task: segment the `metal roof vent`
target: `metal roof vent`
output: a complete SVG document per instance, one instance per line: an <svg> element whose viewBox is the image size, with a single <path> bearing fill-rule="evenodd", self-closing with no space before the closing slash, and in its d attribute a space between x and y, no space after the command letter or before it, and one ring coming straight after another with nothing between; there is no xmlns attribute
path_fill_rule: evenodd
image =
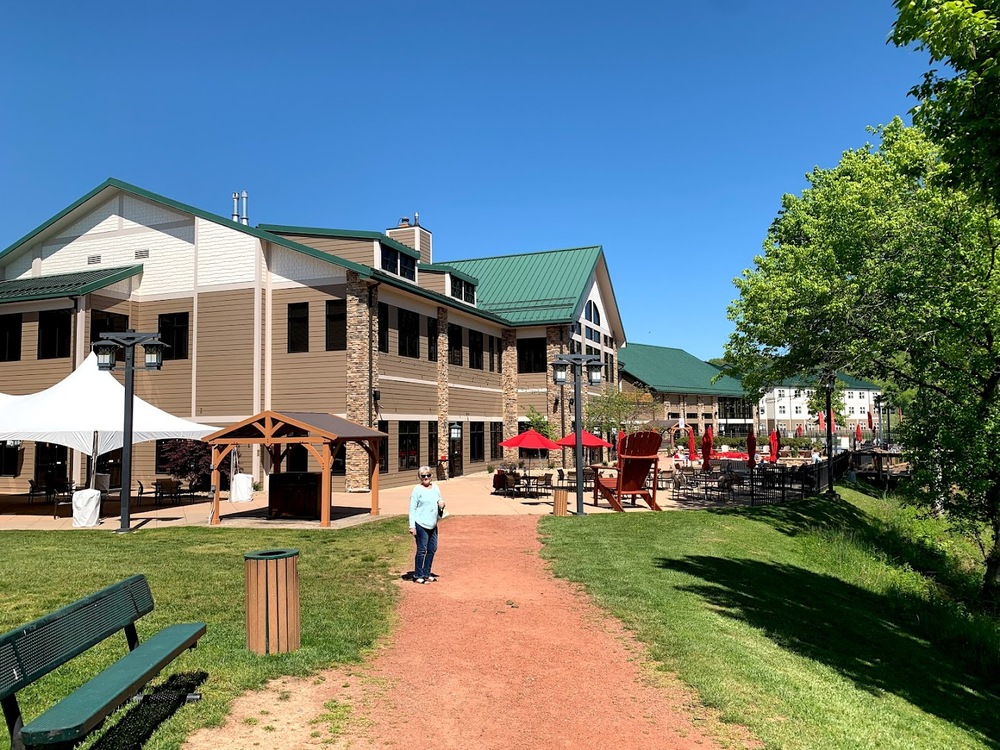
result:
<svg viewBox="0 0 1000 750"><path fill-rule="evenodd" d="M102 256L98 254L96 255L91 255L87 257L87 265L94 265L101 264L102 260Z"/></svg>
<svg viewBox="0 0 1000 750"><path fill-rule="evenodd" d="M150 256L150 249L140 249L135 251L135 259L148 259Z"/></svg>

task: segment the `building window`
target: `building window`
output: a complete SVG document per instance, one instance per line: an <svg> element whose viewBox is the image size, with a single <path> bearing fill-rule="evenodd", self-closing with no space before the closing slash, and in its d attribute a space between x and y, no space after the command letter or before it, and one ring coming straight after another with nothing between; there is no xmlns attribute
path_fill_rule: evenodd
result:
<svg viewBox="0 0 1000 750"><path fill-rule="evenodd" d="M438 319L429 317L427 319L428 361L438 361Z"/></svg>
<svg viewBox="0 0 1000 750"><path fill-rule="evenodd" d="M490 335L488 338L488 357L489 355L488 363L490 372L494 372L496 368L496 363L498 351L497 350L497 341L496 337Z"/></svg>
<svg viewBox="0 0 1000 750"><path fill-rule="evenodd" d="M180 312L178 313L163 314L158 316L158 336L167 346L163 352L163 360L183 360L189 358L189 312Z"/></svg>
<svg viewBox="0 0 1000 750"><path fill-rule="evenodd" d="M331 470L331 475L338 476L346 476L346 443L342 443L336 452L333 458L333 464Z"/></svg>
<svg viewBox="0 0 1000 750"><path fill-rule="evenodd" d="M861 405L859 408L859 414L865 415L867 413L867 409L865 405Z"/></svg>
<svg viewBox="0 0 1000 750"><path fill-rule="evenodd" d="M544 373L547 369L546 339L542 338L530 338L526 339L517 339L518 373Z"/></svg>
<svg viewBox="0 0 1000 750"><path fill-rule="evenodd" d="M848 391L846 395L846 398L850 400L854 400L855 395L853 391Z"/></svg>
<svg viewBox="0 0 1000 750"><path fill-rule="evenodd" d="M91 323L90 340L92 344L100 340L100 333L123 332L128 331L128 316L104 311L92 311L91 316ZM125 347L118 347L116 353L116 362L125 362ZM164 351L164 359L166 359L166 351Z"/></svg>
<svg viewBox="0 0 1000 750"><path fill-rule="evenodd" d="M785 390L778 390L777 393L777 398L785 398L786 394Z"/></svg>
<svg viewBox="0 0 1000 750"><path fill-rule="evenodd" d="M470 462L481 462L485 460L485 441L484 443L485 434L484 430L485 422L470 422Z"/></svg>
<svg viewBox="0 0 1000 750"><path fill-rule="evenodd" d="M503 439L503 422L490 422L490 456L491 460L502 460L503 456L503 450L499 444Z"/></svg>
<svg viewBox="0 0 1000 750"><path fill-rule="evenodd" d="M0 476L17 476L18 472L19 446L10 442L0 442Z"/></svg>
<svg viewBox="0 0 1000 750"><path fill-rule="evenodd" d="M70 309L39 312L37 358L40 359L66 358L70 356L71 342L71 325L72 315Z"/></svg>
<svg viewBox="0 0 1000 750"><path fill-rule="evenodd" d="M853 416L855 413L855 407L853 406L849 406L848 409L848 414Z"/></svg>
<svg viewBox="0 0 1000 750"><path fill-rule="evenodd" d="M399 421L398 426L398 437L399 471L416 470L420 465L419 439L420 435L420 423L416 421Z"/></svg>
<svg viewBox="0 0 1000 750"><path fill-rule="evenodd" d="M585 316L586 320L597 325L601 325L601 318L599 310L595 302L591 301L587 301L585 309Z"/></svg>
<svg viewBox="0 0 1000 750"><path fill-rule="evenodd" d="M400 308L397 311L398 333L398 355L413 358L419 358L419 330L420 314Z"/></svg>
<svg viewBox="0 0 1000 750"><path fill-rule="evenodd" d="M794 407L794 411L795 415L801 415L802 413L802 408L799 404Z"/></svg>
<svg viewBox="0 0 1000 750"><path fill-rule="evenodd" d="M604 378L607 383L612 384L615 382L615 376L614 355L609 352L604 354Z"/></svg>
<svg viewBox="0 0 1000 750"><path fill-rule="evenodd" d="M428 421L428 465L432 466L436 466L438 457L438 425L437 421Z"/></svg>
<svg viewBox="0 0 1000 750"><path fill-rule="evenodd" d="M388 438L382 438L379 442L379 471L388 475L389 467L388 453L389 449L389 442ZM389 424L387 421L379 420L377 426L378 431L389 434Z"/></svg>
<svg viewBox="0 0 1000 750"><path fill-rule="evenodd" d="M309 453L304 444L289 444L285 459L285 465L284 470L288 473L303 473L308 471L308 463Z"/></svg>
<svg viewBox="0 0 1000 750"><path fill-rule="evenodd" d="M469 330L469 368L483 370L483 335L480 331Z"/></svg>
<svg viewBox="0 0 1000 750"><path fill-rule="evenodd" d="M347 311L346 300L326 300L326 329L325 333L326 339L326 351L345 351L347 347Z"/></svg>
<svg viewBox="0 0 1000 750"><path fill-rule="evenodd" d="M451 275L451 296L456 299L464 301L471 304L475 304L475 286L471 283L455 277Z"/></svg>
<svg viewBox="0 0 1000 750"><path fill-rule="evenodd" d="M0 315L0 361L20 361L21 357L22 317L20 313Z"/></svg>
<svg viewBox="0 0 1000 750"><path fill-rule="evenodd" d="M377 310L378 344L378 351L388 353L389 351L389 308L388 304L379 302Z"/></svg>
<svg viewBox="0 0 1000 750"><path fill-rule="evenodd" d="M399 274L399 252L393 248L381 245L381 269L395 275Z"/></svg>
<svg viewBox="0 0 1000 750"><path fill-rule="evenodd" d="M289 304L287 310L287 353L303 353L309 351L309 335L308 302Z"/></svg>
<svg viewBox="0 0 1000 750"><path fill-rule="evenodd" d="M415 274L416 262L415 258L405 254L401 254L399 259L400 263L400 268L399 275L403 278L413 281L415 281Z"/></svg>
<svg viewBox="0 0 1000 750"><path fill-rule="evenodd" d="M463 362L462 341L462 328L454 324L448 324L448 360L450 365L462 366Z"/></svg>
<svg viewBox="0 0 1000 750"><path fill-rule="evenodd" d="M778 408L778 415L785 415L786 413L786 407L783 405L779 405Z"/></svg>

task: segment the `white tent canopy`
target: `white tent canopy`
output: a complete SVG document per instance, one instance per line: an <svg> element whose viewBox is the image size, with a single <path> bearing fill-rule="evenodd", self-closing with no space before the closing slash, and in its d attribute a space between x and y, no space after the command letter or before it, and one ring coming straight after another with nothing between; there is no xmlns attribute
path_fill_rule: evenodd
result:
<svg viewBox="0 0 1000 750"><path fill-rule="evenodd" d="M27 440L60 444L91 456L97 432L97 455L122 447L125 399L124 387L110 373L98 369L96 357L92 352L79 367L60 382L40 392L26 396L0 396L0 440ZM199 439L219 429L176 417L134 396L133 405L133 443L176 438Z"/></svg>

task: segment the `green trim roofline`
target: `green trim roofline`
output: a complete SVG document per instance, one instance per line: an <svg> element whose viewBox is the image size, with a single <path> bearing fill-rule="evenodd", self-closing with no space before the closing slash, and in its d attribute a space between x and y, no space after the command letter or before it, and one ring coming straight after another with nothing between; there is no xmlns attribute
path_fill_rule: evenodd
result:
<svg viewBox="0 0 1000 750"><path fill-rule="evenodd" d="M467 273L461 271L446 263L435 263L431 264L420 264L417 270L435 273L448 273L457 278L475 285L479 285L479 279Z"/></svg>
<svg viewBox="0 0 1000 750"><path fill-rule="evenodd" d="M87 270L46 276L22 278L0 281L0 304L6 304L38 300L79 297L96 291L141 273L144 269L141 264L124 267Z"/></svg>
<svg viewBox="0 0 1000 750"><path fill-rule="evenodd" d="M330 229L282 225L258 224L257 228L265 232L281 234L299 234L320 237L342 238L349 239L370 239L375 240L404 254L417 259L420 259L420 252L379 232L360 230Z"/></svg>

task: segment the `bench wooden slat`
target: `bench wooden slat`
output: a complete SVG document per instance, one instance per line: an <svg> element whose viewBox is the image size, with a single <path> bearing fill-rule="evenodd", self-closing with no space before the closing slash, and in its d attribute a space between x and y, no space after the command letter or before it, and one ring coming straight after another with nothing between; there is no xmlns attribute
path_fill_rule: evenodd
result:
<svg viewBox="0 0 1000 750"><path fill-rule="evenodd" d="M188 623L168 626L44 713L22 728L21 735L26 746L64 743L82 739L108 715L135 694L186 649L193 647L206 631L205 623Z"/></svg>

